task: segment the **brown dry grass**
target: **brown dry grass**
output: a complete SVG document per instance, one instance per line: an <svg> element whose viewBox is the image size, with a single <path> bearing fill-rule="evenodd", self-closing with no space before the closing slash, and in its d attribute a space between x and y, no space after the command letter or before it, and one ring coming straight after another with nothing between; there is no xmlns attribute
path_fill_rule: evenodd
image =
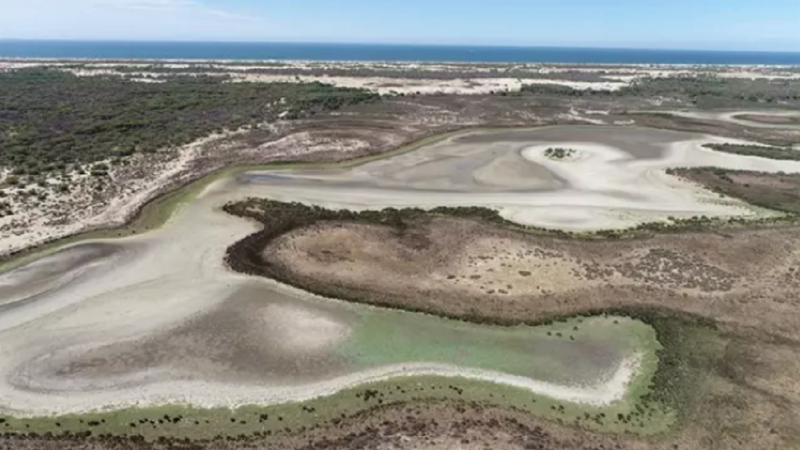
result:
<svg viewBox="0 0 800 450"><path fill-rule="evenodd" d="M759 327L767 320L773 333L788 338L800 336L800 299L795 298L800 286L800 228L783 228L656 236L645 239L614 241L579 241L527 235L475 221L441 217L418 223L401 234L383 226L327 222L291 231L272 242L263 253L265 260L289 270L307 285L332 285L390 305L419 308L452 316L465 316L476 310L486 316L533 321L555 314L566 314L597 308L637 305L674 308L733 324Z"/></svg>

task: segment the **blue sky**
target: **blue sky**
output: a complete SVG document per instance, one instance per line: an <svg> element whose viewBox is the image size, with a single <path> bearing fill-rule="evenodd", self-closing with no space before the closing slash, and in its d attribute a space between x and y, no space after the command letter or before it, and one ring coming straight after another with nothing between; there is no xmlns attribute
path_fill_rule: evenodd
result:
<svg viewBox="0 0 800 450"><path fill-rule="evenodd" d="M800 51L800 0L0 0L0 38L41 39L187 40L236 41L374 42L444 44L719 49Z"/></svg>

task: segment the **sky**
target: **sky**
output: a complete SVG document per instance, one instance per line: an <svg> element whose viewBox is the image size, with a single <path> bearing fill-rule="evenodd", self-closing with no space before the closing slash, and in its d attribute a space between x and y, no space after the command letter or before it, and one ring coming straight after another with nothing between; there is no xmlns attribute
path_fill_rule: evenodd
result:
<svg viewBox="0 0 800 450"><path fill-rule="evenodd" d="M553 46L738 50L800 51L800 0L0 0L0 39L138 40L161 41L250 41L388 43L478 45Z"/></svg>

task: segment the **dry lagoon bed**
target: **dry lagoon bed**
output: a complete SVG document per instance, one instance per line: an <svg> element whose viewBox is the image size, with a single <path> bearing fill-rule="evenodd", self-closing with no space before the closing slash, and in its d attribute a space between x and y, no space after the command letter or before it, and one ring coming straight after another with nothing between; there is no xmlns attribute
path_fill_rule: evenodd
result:
<svg viewBox="0 0 800 450"><path fill-rule="evenodd" d="M0 358L4 372L0 384L4 412L22 415L77 413L101 408L170 403L190 404L203 407L236 406L253 403L269 404L311 398L372 381L408 375L444 375L499 382L567 401L604 405L623 398L645 352L652 353L656 339L643 324L629 320L610 328L610 318L586 321L570 340L545 335L544 329L489 327L377 309L324 299L273 282L236 274L224 267L223 256L227 245L255 230L254 225L221 212L218 207L255 187L225 180L214 185L180 212L161 230L136 237L79 244L2 275L3 302L0 307ZM644 336L628 341L618 336Z"/></svg>
<svg viewBox="0 0 800 450"><path fill-rule="evenodd" d="M204 407L283 402L328 394L366 382L400 376L433 374L464 377L506 384L564 401L602 405L624 399L629 385L643 383L637 369L646 366L658 344L650 328L634 320L587 319L569 338L545 335L545 328L524 327L505 329L387 311L325 299L270 281L233 273L223 263L227 246L258 229L256 225L223 213L219 208L228 201L254 196L353 209L411 206L485 206L499 209L503 216L518 223L578 230L628 226L670 216L762 214L742 204L665 175L665 167L708 165L773 172L800 172L800 163L731 155L702 148L701 143L723 141L709 136L635 128L595 127L556 127L531 130L469 132L416 151L346 169L315 171L299 169L254 173L213 183L193 201L183 206L164 228L134 237L78 244L0 276L0 397L4 398L0 411L17 415L53 414L159 403L186 403ZM544 150L553 147L577 150L566 159L549 159Z"/></svg>
<svg viewBox="0 0 800 450"><path fill-rule="evenodd" d="M800 162L774 160L723 153L702 147L704 143L743 142L704 135L644 128L583 126L557 126L528 130L474 132L456 136L412 152L343 170L266 172L246 174L245 180L263 187L263 195L280 201L295 201L337 209L361 210L394 207L480 206L497 209L504 218L520 224L577 231L624 228L647 222L696 216L751 216L769 213L718 195L666 174L666 168L711 166L723 168L769 172L800 172ZM558 147L576 150L564 160L546 157L546 149Z"/></svg>

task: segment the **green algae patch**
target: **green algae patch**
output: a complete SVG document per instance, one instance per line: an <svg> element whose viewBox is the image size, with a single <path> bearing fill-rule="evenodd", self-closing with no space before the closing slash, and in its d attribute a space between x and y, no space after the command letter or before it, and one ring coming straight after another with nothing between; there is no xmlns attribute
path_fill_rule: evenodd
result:
<svg viewBox="0 0 800 450"><path fill-rule="evenodd" d="M353 337L339 351L352 357L355 364L371 366L411 360L443 362L525 375L537 374L565 381L570 377L558 373L560 366L552 360L543 359L546 355L530 354L525 361L514 361L512 357L521 355L525 347L505 353L497 346L514 345L518 341L530 340L536 345L575 343L568 336L583 340L606 340L620 346L620 351L637 353L640 357L637 369L624 397L607 405L595 405L559 400L518 387L456 376L418 375L404 376L368 383L327 396L279 405L205 409L182 405L170 405L102 411L88 414L25 418L1 416L0 430L29 433L83 433L139 436L150 441L161 437L198 439L259 433L268 435L334 425L343 418L391 407L400 407L428 402L452 403L456 407L493 406L521 411L556 422L608 433L631 433L646 436L666 433L675 422L676 412L664 404L645 400L651 391L652 378L658 364L656 353L660 348L653 328L637 320L613 316L579 317L533 327L490 327L461 322L450 324L447 331L435 332L437 321L447 320L424 315L374 309L363 313ZM466 331L477 334L468 354L457 340ZM416 320L418 326L405 332L390 326L406 328L405 320ZM475 344L483 340L483 347ZM409 314L407 319L398 314Z"/></svg>

